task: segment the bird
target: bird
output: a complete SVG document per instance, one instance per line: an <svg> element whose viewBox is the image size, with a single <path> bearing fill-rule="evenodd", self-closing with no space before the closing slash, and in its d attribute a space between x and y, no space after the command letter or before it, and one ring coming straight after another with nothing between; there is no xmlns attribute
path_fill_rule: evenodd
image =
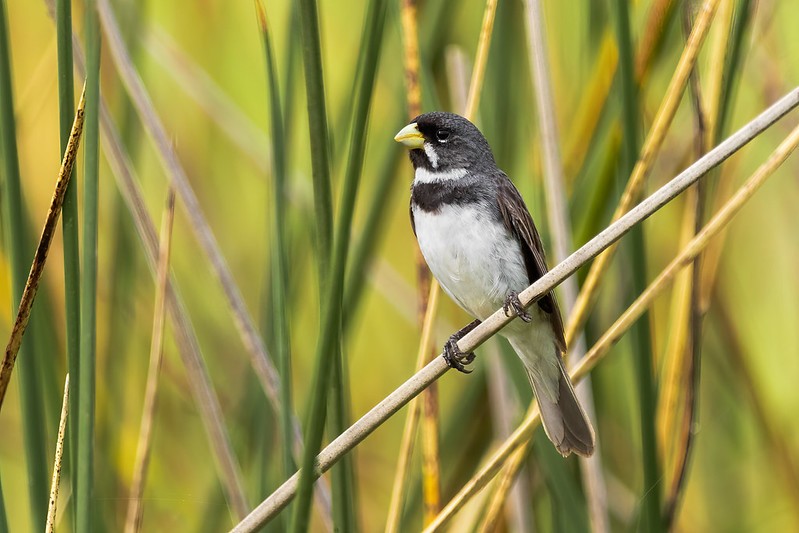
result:
<svg viewBox="0 0 799 533"><path fill-rule="evenodd" d="M498 168L489 143L473 123L458 114L437 111L419 115L397 133L394 139L407 148L414 171L410 203L411 225L426 263L446 294L475 319L448 339L444 347L444 358L451 367L466 373L471 372L465 366L474 361L474 353L462 353L456 342L502 306L506 315L519 317L500 331L521 359L537 400L545 433L563 457L573 453L587 457L593 453L595 445L594 430L576 395L562 359L566 346L563 323L554 293L550 291L526 311L517 294L548 272L542 240L521 195L508 176Z"/></svg>

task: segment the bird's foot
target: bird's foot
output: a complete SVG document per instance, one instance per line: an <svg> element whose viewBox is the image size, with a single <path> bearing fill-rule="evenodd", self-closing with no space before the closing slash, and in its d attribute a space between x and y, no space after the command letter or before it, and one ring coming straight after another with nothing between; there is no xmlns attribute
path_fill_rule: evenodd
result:
<svg viewBox="0 0 799 533"><path fill-rule="evenodd" d="M513 309L513 312L522 320L527 323L531 322L533 317L525 310L520 301L518 295L515 291L510 291L504 303L503 308L505 315L509 317L512 316L509 310Z"/></svg>
<svg viewBox="0 0 799 533"><path fill-rule="evenodd" d="M472 352L463 353L457 345L458 341L480 324L480 320L475 320L451 336L445 344L443 350L443 357L449 366L463 373L468 374L473 371L464 366L473 362L476 355Z"/></svg>

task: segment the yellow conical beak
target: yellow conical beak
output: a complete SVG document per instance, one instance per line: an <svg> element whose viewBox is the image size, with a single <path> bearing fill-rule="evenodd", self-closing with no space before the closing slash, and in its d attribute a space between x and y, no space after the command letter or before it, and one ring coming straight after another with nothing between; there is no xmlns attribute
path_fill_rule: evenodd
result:
<svg viewBox="0 0 799 533"><path fill-rule="evenodd" d="M416 123L410 123L399 131L394 138L395 141L401 143L411 149L419 149L423 147L424 143L424 137L419 131Z"/></svg>

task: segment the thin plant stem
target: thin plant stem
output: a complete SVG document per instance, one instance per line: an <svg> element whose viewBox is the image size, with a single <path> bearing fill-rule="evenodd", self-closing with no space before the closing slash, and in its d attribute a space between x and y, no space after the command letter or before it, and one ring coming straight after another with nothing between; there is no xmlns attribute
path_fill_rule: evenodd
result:
<svg viewBox="0 0 799 533"><path fill-rule="evenodd" d="M329 375L334 367L341 364L338 349L329 354L321 349L331 349L336 343L336 337L332 334L333 328L327 326L327 308L333 308L335 304L327 299L332 277L330 270L333 241L332 230L333 222L330 174L328 126L324 87L319 26L318 7L315 0L304 0L298 3L305 77L307 113L309 125L315 215L315 234L318 262L319 293L325 297L321 311L320 330L313 372L310 403L306 420L304 448L300 463L303 474L297 498L289 524L289 531L296 533L307 531L310 523L311 499L314 477L310 475L314 468L314 459L321 444L325 423L329 386ZM342 519L341 494L334 488L333 518L335 524ZM323 344L323 336L327 336L327 343Z"/></svg>
<svg viewBox="0 0 799 533"><path fill-rule="evenodd" d="M721 163L762 132L799 105L799 86L791 91L712 150L616 221L602 231L518 295L523 306L527 307L547 293L628 232L631 227L643 221L675 198L708 172ZM346 453L355 447L432 382L444 375L449 368L442 357L438 357L396 389L322 450L316 459L314 475L319 476ZM234 528L235 532L253 531L266 523L286 506L296 493L299 475L295 473ZM473 351L512 320L500 308L457 343L461 351ZM592 348L570 375L577 382L599 361ZM723 221L707 227L697 236L698 244L693 248L703 248L709 238L708 233L716 232L728 221ZM516 431L510 451L523 441ZM693 260L690 253L679 257L688 263ZM472 495L476 485L470 482L466 488ZM770 160L771 165L762 172L773 172L774 162ZM453 512L447 505L440 515ZM607 337L615 342L613 329ZM701 251L692 249L691 254Z"/></svg>
<svg viewBox="0 0 799 533"><path fill-rule="evenodd" d="M420 79L420 60L417 15L418 8L416 0L400 0L400 20L402 32L404 79L406 91L406 103L408 110L408 116L412 119L422 113L422 95Z"/></svg>
<svg viewBox="0 0 799 533"><path fill-rule="evenodd" d="M356 83L355 100L350 119L351 135L349 150L342 187L333 253L332 277L329 295L330 301L335 307L329 307L326 326L332 328L334 353L336 357L331 388L332 404L330 425L331 439L343 432L351 423L351 414L348 364L343 355L343 326L345 319L344 295L346 276L356 199L363 170L367 140L366 136L376 79L383 43L383 30L388 10L386 0L374 0L368 4L364 19L359 48L359 56L355 76ZM354 458L350 456L344 458L332 476L340 501L337 526L340 530L356 532L359 528L357 517L357 501ZM319 341L324 341L324 333Z"/></svg>
<svg viewBox="0 0 799 533"><path fill-rule="evenodd" d="M83 201L82 276L80 286L80 314L81 318L78 381L80 385L78 393L78 411L74 414L78 419L77 450L77 491L74 496L77 531L92 531L95 520L93 505L94 467L95 387L97 312L97 302L99 183L99 138L100 56L101 40L96 0L90 0L86 5L85 13L86 85L85 91L86 107L84 153Z"/></svg>
<svg viewBox="0 0 799 533"><path fill-rule="evenodd" d="M48 507L45 530L46 533L53 533L55 526L59 488L62 466L62 461L67 419L69 407L69 374L67 373L65 379L63 399L57 437L52 479Z"/></svg>
<svg viewBox="0 0 799 533"><path fill-rule="evenodd" d="M343 356L344 291L355 205L363 168L367 141L366 136L372 100L383 42L383 32L387 11L387 0L373 0L368 6L365 15L359 48L361 52L357 66L355 99L351 119L351 135L349 151L341 192L332 259L333 264L328 296L331 305L323 319L323 326L330 328L331 344L324 352L332 351L335 355L331 387L332 404L330 425L331 439L341 433L351 424L348 362ZM351 456L346 456L333 472L332 477L339 501L336 525L340 531L358 531L354 461ZM319 340L322 347L325 340L324 332Z"/></svg>
<svg viewBox="0 0 799 533"><path fill-rule="evenodd" d="M722 0L717 17L720 26L714 39L709 43L710 69L709 74L706 78L706 119L705 138L702 143L707 149L715 139L715 130L721 97L720 93L724 71L724 58L727 46L727 40L732 22L731 12L732 0ZM657 419L660 426L660 439L663 444L662 453L668 449L667 443L675 427L674 417L678 411L682 380L679 374L680 366L674 356L682 347L677 345L677 339L685 339L685 333L678 330L670 335L663 364L663 383L660 393ZM688 281L687 274L683 275L676 283L675 292L680 292L683 298L687 298L686 286ZM685 219L682 233L682 241L687 241L692 235L694 225L691 220ZM684 329L688 321L679 319L673 311L671 320L672 324L676 321L678 328ZM715 244L721 240L715 240L705 255L718 248ZM693 217L693 210L688 210L686 217ZM686 312L685 305L679 312ZM684 345L684 341L678 344Z"/></svg>
<svg viewBox="0 0 799 533"><path fill-rule="evenodd" d="M33 305L47 258L63 203L66 189L72 174L73 165L76 159L84 124L84 109L85 101L82 96L73 124L70 137L59 172L50 206L28 276L23 288L13 327L0 366L0 408L2 408L4 398L31 314Z"/></svg>
<svg viewBox="0 0 799 533"><path fill-rule="evenodd" d="M169 274L170 258L172 246L172 230L174 219L175 191L170 187L167 192L167 198L163 216L159 245L152 333L149 362L144 400L132 480L126 516L125 533L134 533L141 530L143 514L142 498L150 461L153 425L158 402L159 376L163 356L166 309L166 291Z"/></svg>
<svg viewBox="0 0 799 533"><path fill-rule="evenodd" d="M406 426L410 440L404 440L405 448L401 449L401 458L397 465L394 488L400 492L393 492L387 529L399 526L404 480L410 471L401 465L410 459L417 425L421 419L421 432L423 523L429 522L440 510L440 483L438 388L436 383L422 393L420 404L414 405L421 411L409 414ZM405 69L408 114L411 119L422 113L421 73L418 28L418 0L403 0L400 5L403 36L403 58ZM416 268L417 302L417 323L424 336L425 324L437 314L437 305L440 288L435 281L431 286L432 276L418 245L414 245ZM425 362L436 355L432 345L432 340L429 336L419 347Z"/></svg>
<svg viewBox="0 0 799 533"><path fill-rule="evenodd" d="M288 477L296 468L292 453L292 381L290 339L286 289L288 285L287 266L287 254L285 233L286 215L285 203L286 199L286 168L282 111L280 105L279 86L266 13L261 2L256 0L255 4L264 50L269 90L269 102L271 125L273 160L273 201L271 207L272 212L271 267L272 314L274 322L273 327L275 353L281 378L281 407L279 415L279 422L281 433L281 444L282 464L281 477Z"/></svg>
<svg viewBox="0 0 799 533"><path fill-rule="evenodd" d="M78 215L78 188L76 184L67 187L62 211L63 254L64 266L64 290L66 349L68 373L72 376L70 406L73 413L77 412L79 364L80 314L80 261ZM59 106L60 140L60 153L63 154L67 147L74 116L74 93L71 0L56 0L56 17ZM76 451L77 417L73 416L68 420L70 441L68 463L73 469L76 464ZM76 482L78 477L73 475L71 479L73 494L77 491ZM77 172L73 169L73 179Z"/></svg>

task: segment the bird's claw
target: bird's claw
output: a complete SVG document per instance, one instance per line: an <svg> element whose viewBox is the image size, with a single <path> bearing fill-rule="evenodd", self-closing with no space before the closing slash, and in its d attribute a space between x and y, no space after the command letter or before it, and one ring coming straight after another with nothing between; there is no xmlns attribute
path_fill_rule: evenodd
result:
<svg viewBox="0 0 799 533"><path fill-rule="evenodd" d="M457 344L458 340L457 335L452 335L444 345L443 354L444 359L450 367L468 375L473 371L464 366L473 362L475 358L475 354L473 352L463 353Z"/></svg>
<svg viewBox="0 0 799 533"><path fill-rule="evenodd" d="M452 335L445 344L443 350L443 357L449 366L463 373L468 374L473 370L466 369L465 365L471 364L475 358L474 352L463 353L457 344L459 340L473 330L480 324L480 320L475 320Z"/></svg>
<svg viewBox="0 0 799 533"><path fill-rule="evenodd" d="M508 295L503 306L503 310L506 316L508 317L512 316L510 310L513 309L513 312L522 320L527 323L531 322L533 317L523 307L517 293L515 291L511 291Z"/></svg>

